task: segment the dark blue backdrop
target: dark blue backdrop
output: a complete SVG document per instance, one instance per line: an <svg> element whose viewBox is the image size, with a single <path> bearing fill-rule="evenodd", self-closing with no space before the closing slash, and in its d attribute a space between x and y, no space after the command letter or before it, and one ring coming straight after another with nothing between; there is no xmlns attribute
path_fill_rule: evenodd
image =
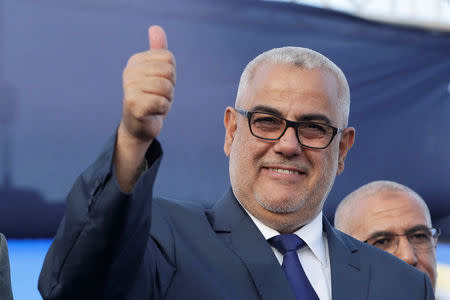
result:
<svg viewBox="0 0 450 300"><path fill-rule="evenodd" d="M450 34L406 28L366 21L344 14L292 4L245 0L209 1L204 0L124 1L64 1L0 0L0 147L2 155L0 162L0 230L10 237L52 236L63 211L63 200L75 178L97 155L103 142L113 133L120 119L121 105L121 72L131 53L148 49L146 28L152 24L161 24L168 32L169 46L177 58L178 78L174 105L160 137L165 153L154 193L158 195L213 204L228 186L227 160L222 150L224 133L222 122L224 107L233 104L240 74L246 63L260 52L271 48L288 45L310 47L328 56L343 69L349 80L352 96L350 124L357 129L356 143L349 154L346 169L338 178L326 204L325 213L331 217L338 202L352 190L372 180L389 179L409 186L422 195L430 207L434 223L441 227L448 239L450 231L450 131L447 120L450 113Z"/></svg>

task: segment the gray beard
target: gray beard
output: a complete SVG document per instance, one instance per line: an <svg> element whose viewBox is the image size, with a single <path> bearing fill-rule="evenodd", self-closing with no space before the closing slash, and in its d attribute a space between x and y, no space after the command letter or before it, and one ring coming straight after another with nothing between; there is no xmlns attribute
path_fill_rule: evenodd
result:
<svg viewBox="0 0 450 300"><path fill-rule="evenodd" d="M307 207L308 204L315 203L324 203L330 192L334 182L334 178L333 178L326 189L325 194L321 197L318 192L314 192L313 194L309 195L298 195L303 198L302 202L297 199L291 200L290 201L276 204L270 203L270 201L264 201L262 196L261 198L256 194L254 194L254 198L258 203L261 206L265 209L274 213L284 214L291 213L295 212ZM322 197L321 201L311 201L311 199L316 199Z"/></svg>

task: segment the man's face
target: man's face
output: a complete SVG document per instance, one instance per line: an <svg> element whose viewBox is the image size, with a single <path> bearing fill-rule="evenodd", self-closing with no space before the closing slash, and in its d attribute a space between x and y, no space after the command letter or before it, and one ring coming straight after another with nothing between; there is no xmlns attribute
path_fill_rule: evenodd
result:
<svg viewBox="0 0 450 300"><path fill-rule="evenodd" d="M225 114L226 135L224 149L230 160L229 165L231 185L236 196L245 208L265 224L281 232L292 232L312 220L321 210L325 199L334 181L335 176L343 170L346 153L353 143L354 132L353 128L348 128L342 134L338 134L327 148L319 150L302 147L297 140L294 129L289 127L280 140L274 141L263 140L252 135L249 128L247 119L229 107ZM344 123L337 107L338 95L338 84L334 75L328 71L301 69L293 66L281 64L264 64L259 67L246 90L237 102L238 107L250 111L271 112L292 121L314 121L325 122L336 127L342 127Z"/></svg>
<svg viewBox="0 0 450 300"><path fill-rule="evenodd" d="M404 234L416 228L431 228L431 221L429 216L424 209L420 202L409 194L402 191L386 191L367 197L355 210L352 214L358 216L351 225L351 231L350 235L362 241L369 239L382 233ZM435 248L424 250L416 250L410 245L406 236L400 236L397 250L392 254L429 275L433 287L435 287L436 281L436 263Z"/></svg>

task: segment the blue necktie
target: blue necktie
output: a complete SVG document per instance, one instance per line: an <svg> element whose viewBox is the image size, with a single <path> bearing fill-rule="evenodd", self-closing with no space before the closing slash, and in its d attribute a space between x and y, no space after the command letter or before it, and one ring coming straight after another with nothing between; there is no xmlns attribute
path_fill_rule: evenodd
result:
<svg viewBox="0 0 450 300"><path fill-rule="evenodd" d="M282 267L293 290L297 300L306 300L319 299L307 277L301 265L298 257L297 250L304 246L305 242L295 234L281 234L269 239L269 243L283 254L283 258Z"/></svg>

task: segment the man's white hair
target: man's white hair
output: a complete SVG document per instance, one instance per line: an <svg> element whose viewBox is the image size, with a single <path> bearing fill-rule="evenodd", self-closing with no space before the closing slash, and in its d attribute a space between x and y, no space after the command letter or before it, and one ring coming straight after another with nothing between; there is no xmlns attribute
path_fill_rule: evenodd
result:
<svg viewBox="0 0 450 300"><path fill-rule="evenodd" d="M248 63L241 76L236 99L236 105L249 85L258 67L266 63L291 65L299 68L308 69L319 69L328 71L335 75L338 82L339 89L338 92L338 109L343 118L344 124L347 127L350 107L350 93L348 83L342 70L335 64L325 56L311 49L299 47L284 47L282 48L277 48L264 52Z"/></svg>

